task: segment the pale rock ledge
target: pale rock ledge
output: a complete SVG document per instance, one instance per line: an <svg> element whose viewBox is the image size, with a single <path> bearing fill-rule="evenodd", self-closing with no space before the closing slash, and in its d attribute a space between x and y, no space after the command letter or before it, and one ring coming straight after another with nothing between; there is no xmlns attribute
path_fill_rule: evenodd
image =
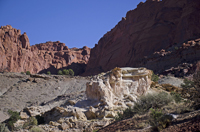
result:
<svg viewBox="0 0 200 132"><path fill-rule="evenodd" d="M145 68L133 68L129 67L119 68L117 67L112 70L106 73L102 73L93 77L90 82L87 83L86 89L86 93L88 100L92 100L96 102L95 104L99 104L100 106L105 105L107 105L112 108L119 108L124 108L128 107L133 106L138 97L144 94L149 90L151 83L151 79L152 71Z"/></svg>

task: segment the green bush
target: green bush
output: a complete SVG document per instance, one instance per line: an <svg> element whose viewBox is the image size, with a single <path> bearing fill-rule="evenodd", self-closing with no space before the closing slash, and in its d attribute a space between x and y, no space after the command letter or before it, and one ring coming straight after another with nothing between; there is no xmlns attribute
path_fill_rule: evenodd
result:
<svg viewBox="0 0 200 132"><path fill-rule="evenodd" d="M23 72L21 72L21 74L26 74Z"/></svg>
<svg viewBox="0 0 200 132"><path fill-rule="evenodd" d="M74 76L74 71L71 69L69 69L69 74L72 76Z"/></svg>
<svg viewBox="0 0 200 132"><path fill-rule="evenodd" d="M47 75L51 75L51 72L49 71L47 71Z"/></svg>
<svg viewBox="0 0 200 132"><path fill-rule="evenodd" d="M44 132L42 128L36 126L34 127L33 127L28 131L33 132Z"/></svg>
<svg viewBox="0 0 200 132"><path fill-rule="evenodd" d="M65 69L63 71L64 76L65 75L69 75L69 70Z"/></svg>
<svg viewBox="0 0 200 132"><path fill-rule="evenodd" d="M133 111L139 114L143 114L147 112L150 108L161 108L161 107L166 105L172 101L173 100L172 96L164 92L159 92L161 93L148 94L145 96L141 96L140 98L135 104L133 108Z"/></svg>
<svg viewBox="0 0 200 132"><path fill-rule="evenodd" d="M182 95L177 93L173 91L169 94L172 96L176 103L180 103L182 99L181 96Z"/></svg>
<svg viewBox="0 0 200 132"><path fill-rule="evenodd" d="M63 75L62 71L60 69L57 74L59 75Z"/></svg>
<svg viewBox="0 0 200 132"><path fill-rule="evenodd" d="M165 128L170 125L171 122L173 118L171 115L167 115L163 114L161 110L156 109L152 109L151 107L150 111L151 109L150 117L150 121L149 119L150 125L154 128L152 129L157 130L159 131Z"/></svg>
<svg viewBox="0 0 200 132"><path fill-rule="evenodd" d="M176 46L173 48L176 50L180 49Z"/></svg>
<svg viewBox="0 0 200 132"><path fill-rule="evenodd" d="M124 110L123 113L122 115L122 113L118 113L118 114L115 118L116 121L118 121L131 117L135 114L144 114L150 110L148 109L154 108L154 109L163 107L163 106L167 105L173 100L172 96L168 94L165 92L159 92L161 93L148 94L145 96L141 96L139 100L134 104L133 108L130 107Z"/></svg>
<svg viewBox="0 0 200 132"><path fill-rule="evenodd" d="M155 75L153 72L152 75L151 80L155 82L157 82L159 79L158 75Z"/></svg>
<svg viewBox="0 0 200 132"><path fill-rule="evenodd" d="M0 132L9 132L9 130L5 124L6 123L0 123Z"/></svg>
<svg viewBox="0 0 200 132"><path fill-rule="evenodd" d="M13 131L14 129L14 123L16 123L18 119L19 120L21 118L19 114L20 113L15 111L9 110L8 111L9 116L10 114L10 119L9 117L7 125L9 129Z"/></svg>
<svg viewBox="0 0 200 132"><path fill-rule="evenodd" d="M199 90L200 88L200 71L196 71L198 72L194 74L193 77L195 87Z"/></svg>
<svg viewBox="0 0 200 132"><path fill-rule="evenodd" d="M128 108L123 111L123 114L118 112L117 115L116 117L115 115L115 120L118 121L128 118L132 117L134 113L132 108L130 107Z"/></svg>
<svg viewBox="0 0 200 132"><path fill-rule="evenodd" d="M187 79L184 79L184 83L181 84L181 87L184 88L190 88L194 87L194 82Z"/></svg>
<svg viewBox="0 0 200 132"><path fill-rule="evenodd" d="M25 123L23 126L23 128L26 128L28 126L37 126L38 124L38 122L36 118L34 117L30 117Z"/></svg>
<svg viewBox="0 0 200 132"><path fill-rule="evenodd" d="M26 71L26 75L30 75L31 74L30 71Z"/></svg>

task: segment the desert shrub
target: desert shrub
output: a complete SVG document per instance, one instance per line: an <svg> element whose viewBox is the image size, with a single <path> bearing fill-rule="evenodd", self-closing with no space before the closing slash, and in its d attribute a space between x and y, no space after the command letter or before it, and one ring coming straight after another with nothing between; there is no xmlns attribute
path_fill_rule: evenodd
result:
<svg viewBox="0 0 200 132"><path fill-rule="evenodd" d="M171 122L173 118L171 115L167 115L163 114L161 110L156 109L152 109L151 107L150 111L151 109L150 117L149 121L151 126L152 126L154 130L158 130L159 131L165 128L170 125Z"/></svg>
<svg viewBox="0 0 200 132"><path fill-rule="evenodd" d="M23 72L21 72L21 74L26 74Z"/></svg>
<svg viewBox="0 0 200 132"><path fill-rule="evenodd" d="M130 107L128 108L123 111L123 114L118 112L117 115L116 117L115 115L115 120L118 121L128 118L132 117L134 113L132 108Z"/></svg>
<svg viewBox="0 0 200 132"><path fill-rule="evenodd" d="M69 70L65 69L63 71L64 76L65 75L69 75Z"/></svg>
<svg viewBox="0 0 200 132"><path fill-rule="evenodd" d="M176 50L180 49L176 46L173 48Z"/></svg>
<svg viewBox="0 0 200 132"><path fill-rule="evenodd" d="M190 88L194 87L194 82L189 80L186 78L185 80L184 78L184 83L181 84L181 87L184 88Z"/></svg>
<svg viewBox="0 0 200 132"><path fill-rule="evenodd" d="M72 76L74 76L74 71L71 69L69 69L69 74Z"/></svg>
<svg viewBox="0 0 200 132"><path fill-rule="evenodd" d="M57 74L59 75L63 75L62 71L60 69Z"/></svg>
<svg viewBox="0 0 200 132"><path fill-rule="evenodd" d="M172 91L170 94L172 96L176 103L180 103L182 99L181 96L182 95Z"/></svg>
<svg viewBox="0 0 200 132"><path fill-rule="evenodd" d="M26 71L26 75L30 75L31 74L30 71Z"/></svg>
<svg viewBox="0 0 200 132"><path fill-rule="evenodd" d="M193 75L194 84L195 88L195 92L193 94L191 99L195 102L194 105L195 110L196 109L200 109L200 71L199 71Z"/></svg>
<svg viewBox="0 0 200 132"><path fill-rule="evenodd" d="M19 112L14 111L10 110L8 110L8 114L10 115L10 119L9 117L7 125L10 130L14 130L14 123L18 122L16 121L20 119L20 117Z"/></svg>
<svg viewBox="0 0 200 132"><path fill-rule="evenodd" d="M6 123L0 123L0 132L9 132L9 130L5 124Z"/></svg>
<svg viewBox="0 0 200 132"><path fill-rule="evenodd" d="M158 75L155 75L153 72L152 75L151 80L155 82L157 82L159 79Z"/></svg>
<svg viewBox="0 0 200 132"><path fill-rule="evenodd" d="M165 105L166 105L172 101L173 100L171 96L171 95L168 94L164 92L159 92L161 93L148 94L145 96L141 96L140 98L135 104L133 108L133 111L139 114L143 114L149 110L151 108L160 108Z"/></svg>
<svg viewBox="0 0 200 132"><path fill-rule="evenodd" d="M47 75L51 75L51 72L49 71L47 71Z"/></svg>
<svg viewBox="0 0 200 132"><path fill-rule="evenodd" d="M199 71L193 75L194 84L197 89L200 89L200 71Z"/></svg>
<svg viewBox="0 0 200 132"><path fill-rule="evenodd" d="M28 126L34 126L38 125L38 122L36 118L34 117L30 117L25 123L23 126L23 128L26 128Z"/></svg>
<svg viewBox="0 0 200 132"><path fill-rule="evenodd" d="M121 121L119 120L125 119L131 117L135 114L144 114L150 110L148 109L154 108L154 109L163 107L163 106L167 105L173 100L172 96L164 92L159 92L161 93L148 94L144 96L141 96L139 100L134 104L133 108L130 107L124 110L123 113L122 115L122 113L118 113L118 114L115 118L116 121Z"/></svg>
<svg viewBox="0 0 200 132"><path fill-rule="evenodd" d="M33 127L28 131L33 132L44 132L42 128L36 126L34 127Z"/></svg>

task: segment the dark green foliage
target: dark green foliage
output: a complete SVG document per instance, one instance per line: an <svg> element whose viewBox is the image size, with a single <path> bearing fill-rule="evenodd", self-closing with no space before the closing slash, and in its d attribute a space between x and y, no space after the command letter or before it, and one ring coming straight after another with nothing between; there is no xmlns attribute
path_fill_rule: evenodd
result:
<svg viewBox="0 0 200 132"><path fill-rule="evenodd" d="M173 91L169 94L172 96L176 103L180 103L182 99L181 96L182 95L177 93Z"/></svg>
<svg viewBox="0 0 200 132"><path fill-rule="evenodd" d="M74 71L71 69L69 69L69 74L72 76L74 76Z"/></svg>
<svg viewBox="0 0 200 132"><path fill-rule="evenodd" d="M60 69L57 74L59 75L63 75L62 71Z"/></svg>
<svg viewBox="0 0 200 132"><path fill-rule="evenodd" d="M26 71L26 75L30 75L31 74L30 71Z"/></svg>
<svg viewBox="0 0 200 132"><path fill-rule="evenodd" d="M4 124L6 123L0 123L0 132L9 132L9 131L6 125Z"/></svg>
<svg viewBox="0 0 200 132"><path fill-rule="evenodd" d="M118 112L118 116L115 117L115 120L118 121L123 119L128 118L134 115L135 114L144 114L149 111L150 108L154 108L154 109L163 107L164 106L171 102L173 100L171 95L168 94L164 92L159 92L161 93L153 94L148 94L145 96L141 96L139 100L136 102L135 103L133 108L130 108L130 107L123 111L123 114L119 113Z"/></svg>
<svg viewBox="0 0 200 132"><path fill-rule="evenodd" d="M69 75L69 70L65 69L63 71L64 76L65 75Z"/></svg>
<svg viewBox="0 0 200 132"><path fill-rule="evenodd" d="M115 118L116 121L118 121L128 118L132 117L134 113L133 110L132 108L131 110L131 107L128 108L123 111L123 114L118 112L117 114L118 114Z"/></svg>
<svg viewBox="0 0 200 132"><path fill-rule="evenodd" d="M47 75L51 75L51 72L49 71L47 71Z"/></svg>
<svg viewBox="0 0 200 132"><path fill-rule="evenodd" d="M186 78L185 80L184 78L184 83L182 84L181 85L182 88L190 88L194 87L194 82L189 80Z"/></svg>
<svg viewBox="0 0 200 132"><path fill-rule="evenodd" d="M200 71L196 71L198 72L193 75L194 84L197 89L200 89Z"/></svg>
<svg viewBox="0 0 200 132"><path fill-rule="evenodd" d="M173 100L171 96L171 95L168 94L164 92L161 92L157 94L147 94L146 96L142 96L135 104L133 108L133 111L140 114L144 114L146 112L151 108L160 108L165 105L166 105L172 101Z"/></svg>
<svg viewBox="0 0 200 132"><path fill-rule="evenodd" d="M152 75L151 80L155 82L157 82L159 79L158 75L155 75L153 72Z"/></svg>
<svg viewBox="0 0 200 132"><path fill-rule="evenodd" d="M200 100L199 102L200 98L200 71L196 71L198 72L194 74L193 77L195 88L196 92L195 90L195 94L194 92L191 99L195 102L194 105L195 110L196 109L200 109Z"/></svg>
<svg viewBox="0 0 200 132"><path fill-rule="evenodd" d="M173 118L171 115L167 115L163 114L161 110L156 109L152 109L151 107L150 111L151 109L150 117L150 121L149 119L150 125L154 128L152 129L157 130L159 131L165 128L170 125L171 122Z"/></svg>
<svg viewBox="0 0 200 132"><path fill-rule="evenodd" d="M7 125L10 130L14 130L14 123L16 123L16 121L20 119L20 116L18 112L10 110L8 110L8 114L10 115L10 119L9 117Z"/></svg>
<svg viewBox="0 0 200 132"><path fill-rule="evenodd" d="M176 46L173 48L176 50L180 49Z"/></svg>
<svg viewBox="0 0 200 132"><path fill-rule="evenodd" d="M38 122L36 118L34 117L30 117L25 123L23 126L23 128L26 128L28 126L34 126L38 125Z"/></svg>
<svg viewBox="0 0 200 132"><path fill-rule="evenodd" d="M21 74L26 74L23 72L21 72Z"/></svg>

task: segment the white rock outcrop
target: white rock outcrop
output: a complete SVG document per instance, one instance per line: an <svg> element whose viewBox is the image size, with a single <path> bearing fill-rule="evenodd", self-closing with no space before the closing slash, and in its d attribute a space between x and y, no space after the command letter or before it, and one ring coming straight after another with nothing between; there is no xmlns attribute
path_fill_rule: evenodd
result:
<svg viewBox="0 0 200 132"><path fill-rule="evenodd" d="M120 68L117 67L112 70L106 73L103 73L93 77L90 82L87 83L86 90L86 94L88 99L92 100L96 100L96 102L100 102L101 104L99 105L107 105L110 107L122 107L122 108L134 105L134 103L137 99L140 96L146 93L150 87L152 71L145 68L130 68L132 67Z"/></svg>

